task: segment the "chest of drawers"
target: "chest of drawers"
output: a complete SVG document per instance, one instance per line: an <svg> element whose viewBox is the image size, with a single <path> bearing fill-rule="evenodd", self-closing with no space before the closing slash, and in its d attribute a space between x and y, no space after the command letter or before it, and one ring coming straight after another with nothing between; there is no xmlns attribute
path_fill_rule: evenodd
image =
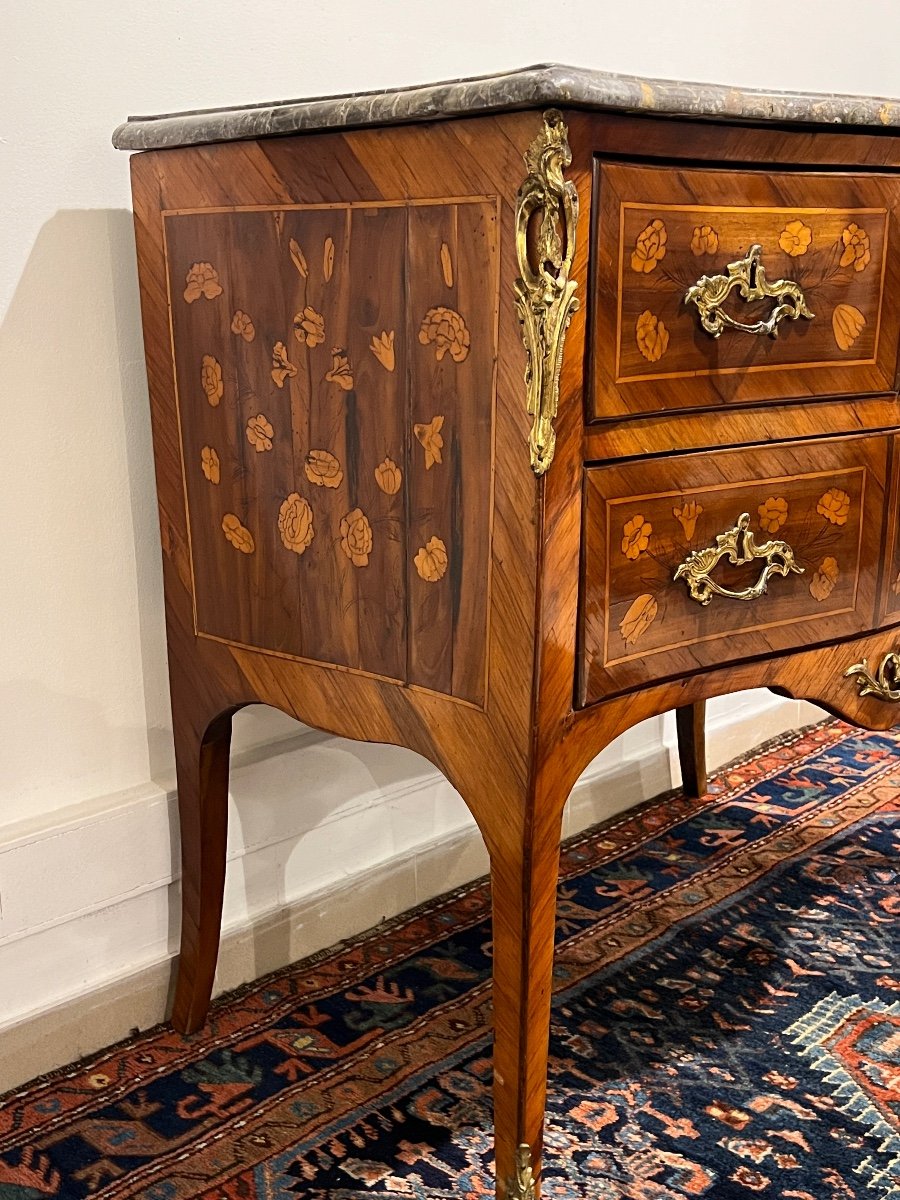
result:
<svg viewBox="0 0 900 1200"><path fill-rule="evenodd" d="M341 736L406 745L431 759L463 794L490 850L494 916L495 1116L498 1196L519 1200L538 1194L561 812L575 779L600 748L642 718L676 707L687 752L706 698L753 686L809 698L864 727L889 727L900 701L897 398L900 160L899 111L884 101L768 95L655 84L552 67L411 91L129 121L115 137L132 158L134 202L162 537L183 860L182 950L173 1022L187 1032L204 1021L215 967L222 899L230 722L237 708L260 701Z"/></svg>

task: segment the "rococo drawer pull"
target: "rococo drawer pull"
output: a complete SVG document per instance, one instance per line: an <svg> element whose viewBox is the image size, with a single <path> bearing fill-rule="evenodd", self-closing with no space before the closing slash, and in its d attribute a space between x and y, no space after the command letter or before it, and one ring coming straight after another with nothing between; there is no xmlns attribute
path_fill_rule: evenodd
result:
<svg viewBox="0 0 900 1200"><path fill-rule="evenodd" d="M753 533L749 528L749 513L742 513L738 519L736 526L716 536L715 545L691 552L675 571L674 579L685 579L691 597L703 605L709 604L713 594L744 601L751 601L766 593L769 577L774 574L785 576L791 573L803 574L804 568L797 565L792 548L784 540L771 540L757 546ZM755 585L739 590L733 590L722 586L711 578L711 573L724 557L734 566L744 565L757 559L765 560L765 565Z"/></svg>
<svg viewBox="0 0 900 1200"><path fill-rule="evenodd" d="M883 658L874 675L870 671L867 658L862 658L859 662L852 665L843 673L845 677L856 677L860 696L873 695L884 701L900 702L900 655L895 652L889 652Z"/></svg>
<svg viewBox="0 0 900 1200"><path fill-rule="evenodd" d="M778 323L784 319L813 318L815 314L809 310L800 285L793 281L780 279L769 283L760 259L762 251L760 244L753 244L745 258L727 265L724 274L702 277L686 291L685 302L695 304L699 312L702 327L715 338L719 338L726 326L745 333L778 337ZM748 324L736 320L721 308L735 287L744 301L751 302L773 297L778 302L766 320Z"/></svg>

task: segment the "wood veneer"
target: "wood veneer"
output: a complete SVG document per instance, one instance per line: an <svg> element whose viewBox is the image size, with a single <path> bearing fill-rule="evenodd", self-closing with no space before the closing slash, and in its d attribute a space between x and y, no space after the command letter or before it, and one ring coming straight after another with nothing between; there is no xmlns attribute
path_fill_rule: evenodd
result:
<svg viewBox="0 0 900 1200"><path fill-rule="evenodd" d="M516 1171L516 1147L529 1145L539 1190L558 861L563 809L571 787L592 756L644 717L678 708L686 786L702 788L702 706L707 698L757 686L808 699L868 728L890 727L898 710L843 675L862 656L874 664L895 647L900 546L897 523L896 240L892 231L900 139L891 133L700 122L575 111L564 113L573 159L564 172L580 197L572 274L580 304L566 333L553 464L538 478L529 466L524 347L514 302L516 193L543 116L537 111L156 151L132 159L135 215L162 538L183 863L182 944L173 1022L187 1033L204 1022L215 968L224 876L229 733L233 713L247 703L269 703L310 725L352 738L406 745L430 759L463 795L489 847L493 896L495 1127L498 1196L525 1200L530 1186ZM867 227L871 261L841 284L865 317L857 365L839 366L830 315L784 329L777 344L709 345L674 304L695 257L685 237L698 203L722 211L717 271L750 239L770 245L782 215L835 204L827 237L836 242L862 208L888 215ZM696 612L668 574L678 552L712 537L747 510L757 522L770 496L788 504L783 532L799 538L805 574L774 580L757 608L727 599ZM633 205L628 221L650 223L662 205L686 206L671 228L670 345L647 372L630 350L614 372L619 289L629 324L653 271L619 273L618 264L637 227L627 223L623 243L613 185ZM656 653L630 655L615 631L659 558L657 614L643 636ZM624 522L641 514L653 528L636 560L621 553ZM843 525L823 519L816 508L831 487L849 498ZM841 570L823 601L808 590L826 556ZM671 511L696 494L704 511L689 536ZM747 204L749 171L765 167L784 187L759 181ZM818 547L810 519L835 543Z"/></svg>

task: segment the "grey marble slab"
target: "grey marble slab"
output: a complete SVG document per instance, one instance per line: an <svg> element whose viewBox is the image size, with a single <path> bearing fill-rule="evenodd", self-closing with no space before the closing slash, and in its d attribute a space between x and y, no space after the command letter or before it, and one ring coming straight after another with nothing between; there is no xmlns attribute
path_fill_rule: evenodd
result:
<svg viewBox="0 0 900 1200"><path fill-rule="evenodd" d="M282 135L306 131L403 123L550 105L749 121L773 121L887 127L900 126L900 101L886 98L817 93L789 93L662 80L652 80L548 63L508 73L388 90L150 116L132 116L113 133L113 145L124 150L144 150Z"/></svg>

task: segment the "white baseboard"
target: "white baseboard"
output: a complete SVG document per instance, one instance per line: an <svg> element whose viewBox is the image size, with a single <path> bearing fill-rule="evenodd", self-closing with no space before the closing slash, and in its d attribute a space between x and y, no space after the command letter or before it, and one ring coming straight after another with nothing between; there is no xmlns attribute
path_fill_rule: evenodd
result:
<svg viewBox="0 0 900 1200"><path fill-rule="evenodd" d="M487 872L488 859L479 835L460 798L426 760L393 747L358 744L309 733L240 755L233 764L228 877L216 995L307 956ZM0 1092L163 1020L169 1003L178 926L176 805L170 788L151 786L54 815L53 824L0 828ZM672 719L654 718L624 735L593 762L574 789L566 811L564 833L572 834L672 786L678 775ZM709 763L713 768L773 735L822 716L813 706L763 693L748 693L709 705L707 742Z"/></svg>

